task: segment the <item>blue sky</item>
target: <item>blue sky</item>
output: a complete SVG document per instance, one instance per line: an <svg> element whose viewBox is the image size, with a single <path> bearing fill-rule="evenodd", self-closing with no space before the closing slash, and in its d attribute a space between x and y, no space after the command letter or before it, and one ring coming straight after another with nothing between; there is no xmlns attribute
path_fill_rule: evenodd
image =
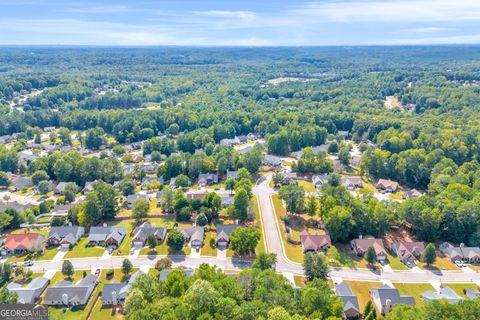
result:
<svg viewBox="0 0 480 320"><path fill-rule="evenodd" d="M313 1L226 0L222 1L182 0L79 1L57 0L0 0L0 44L7 45L45 44L54 45L127 45L276 46L358 45L437 44L480 44L480 0L335 0Z"/></svg>

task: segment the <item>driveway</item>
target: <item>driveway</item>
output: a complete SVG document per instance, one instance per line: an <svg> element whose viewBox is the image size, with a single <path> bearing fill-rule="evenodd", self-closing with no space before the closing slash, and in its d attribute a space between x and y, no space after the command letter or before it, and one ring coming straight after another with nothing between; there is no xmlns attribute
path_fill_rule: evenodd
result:
<svg viewBox="0 0 480 320"><path fill-rule="evenodd" d="M200 258L201 256L201 250L196 251L198 250L194 248L191 248L191 251L189 257L192 258Z"/></svg>
<svg viewBox="0 0 480 320"><path fill-rule="evenodd" d="M227 249L217 249L217 259L222 260L227 260Z"/></svg>
<svg viewBox="0 0 480 320"><path fill-rule="evenodd" d="M52 261L61 261L68 252L70 250L66 249L60 248L56 255L53 257Z"/></svg>

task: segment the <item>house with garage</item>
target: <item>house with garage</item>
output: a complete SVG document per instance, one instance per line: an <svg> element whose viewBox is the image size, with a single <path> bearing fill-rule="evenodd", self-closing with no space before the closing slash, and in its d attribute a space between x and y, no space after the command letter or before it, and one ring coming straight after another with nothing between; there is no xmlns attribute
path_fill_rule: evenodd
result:
<svg viewBox="0 0 480 320"><path fill-rule="evenodd" d="M229 206L234 204L234 196L233 196L229 194L222 193L220 194L221 204L223 208L229 207Z"/></svg>
<svg viewBox="0 0 480 320"><path fill-rule="evenodd" d="M371 237L366 237L364 238L355 239L351 241L351 246L353 250L358 256L362 256L365 254L369 247L373 247L377 256L377 261L383 261L387 259L388 254L383 244L383 240Z"/></svg>
<svg viewBox="0 0 480 320"><path fill-rule="evenodd" d="M321 234L323 235L315 234L309 234L308 230L303 230L300 234L300 241L302 248L302 252L326 252L330 248L331 244L331 240L329 234Z"/></svg>
<svg viewBox="0 0 480 320"><path fill-rule="evenodd" d="M140 270L132 274L128 282L121 283L115 280L109 283L105 284L102 290L101 296L102 304L105 306L110 306L123 305L128 294L135 280L140 276L145 274Z"/></svg>
<svg viewBox="0 0 480 320"><path fill-rule="evenodd" d="M29 188L33 186L32 182L31 177L26 177L8 172L7 177L11 186L17 191L17 190L21 190L24 188Z"/></svg>
<svg viewBox="0 0 480 320"><path fill-rule="evenodd" d="M204 227L197 226L193 226L189 228L178 228L177 226L176 230L183 234L186 240L186 242L190 244L190 247L195 248L200 248L203 246L204 238Z"/></svg>
<svg viewBox="0 0 480 320"><path fill-rule="evenodd" d="M316 189L321 189L321 188L323 185L328 183L328 176L326 175L315 175L313 176L312 177L312 182L314 185Z"/></svg>
<svg viewBox="0 0 480 320"><path fill-rule="evenodd" d="M342 176L341 179L341 183L347 190L351 191L355 191L356 189L363 188L363 184L362 179L360 176Z"/></svg>
<svg viewBox="0 0 480 320"><path fill-rule="evenodd" d="M16 254L24 254L28 252L36 252L44 250L45 237L41 234L35 233L20 233L18 234L8 234L4 241L4 248L7 253Z"/></svg>
<svg viewBox="0 0 480 320"><path fill-rule="evenodd" d="M237 179L238 171L233 171L227 170L226 176L228 178L226 179L231 178L235 180Z"/></svg>
<svg viewBox="0 0 480 320"><path fill-rule="evenodd" d="M185 197L189 200L197 199L204 200L208 193L209 193L207 190L203 189L199 190L189 190L186 192L185 193Z"/></svg>
<svg viewBox="0 0 480 320"><path fill-rule="evenodd" d="M53 246L59 246L67 249L69 248L79 241L79 239L83 236L85 232L83 227L79 226L61 226L57 227L51 227L47 240L48 245Z"/></svg>
<svg viewBox="0 0 480 320"><path fill-rule="evenodd" d="M198 177L198 184L199 188L208 186L209 185L217 184L219 180L218 179L218 174L211 173L207 173L205 174L201 173Z"/></svg>
<svg viewBox="0 0 480 320"><path fill-rule="evenodd" d="M400 260L404 263L408 261L412 262L416 259L418 260L425 249L425 244L422 242L409 242L397 241L399 242L394 242L391 246L392 251L394 251Z"/></svg>
<svg viewBox="0 0 480 320"><path fill-rule="evenodd" d="M351 289L348 284L344 282L334 284L334 290L335 294L342 300L344 317L346 319L359 319L361 316L358 299L353 293Z"/></svg>
<svg viewBox="0 0 480 320"><path fill-rule="evenodd" d="M352 157L351 155L350 161L350 165L354 167L359 167L362 161L362 157L358 155L353 155Z"/></svg>
<svg viewBox="0 0 480 320"><path fill-rule="evenodd" d="M441 249L441 252L447 257L454 261L456 260L463 261L470 263L480 263L480 247L466 247L462 244L458 247L451 246L451 245Z"/></svg>
<svg viewBox="0 0 480 320"><path fill-rule="evenodd" d="M379 179L376 185L376 188L380 190L383 190L389 193L392 193L397 191L399 187L399 183L391 180L383 179Z"/></svg>
<svg viewBox="0 0 480 320"><path fill-rule="evenodd" d="M133 207L134 202L138 199L143 199L149 202L151 198L150 199L150 195L147 194L138 193L130 195L127 196L126 205L128 209L132 209Z"/></svg>
<svg viewBox="0 0 480 320"><path fill-rule="evenodd" d="M132 238L132 242L133 246L138 247L143 247L146 243L147 239L150 235L154 235L158 242L162 242L165 240L167 233L167 229L162 227L156 227L155 225L148 222L143 222L142 224L135 228L134 232L134 236Z"/></svg>
<svg viewBox="0 0 480 320"><path fill-rule="evenodd" d="M264 164L271 167L277 167L281 165L282 164L282 160L280 157L272 155L268 155L268 154L264 156L263 163Z"/></svg>
<svg viewBox="0 0 480 320"><path fill-rule="evenodd" d="M33 207L33 205L29 203L23 204L16 201L12 201L2 202L0 199L0 212L2 212L9 208L15 209L16 212L21 213Z"/></svg>
<svg viewBox="0 0 480 320"><path fill-rule="evenodd" d="M98 282L97 277L90 274L85 277L76 284L73 284L71 281L63 280L48 288L43 299L43 303L47 305L71 307L72 306L79 306L87 304L88 301Z"/></svg>
<svg viewBox="0 0 480 320"><path fill-rule="evenodd" d="M434 292L430 290L423 292L421 296L422 298L425 302L436 300L440 300L444 299L450 303L457 303L457 302L465 300L452 289L451 288L446 286L442 286L439 291Z"/></svg>
<svg viewBox="0 0 480 320"><path fill-rule="evenodd" d="M235 230L242 227L237 224L218 224L214 227L216 227L217 234L216 239L217 247L221 249L227 248L230 241L230 234Z"/></svg>
<svg viewBox="0 0 480 320"><path fill-rule="evenodd" d="M414 306L415 302L414 297L405 295L400 295L398 290L387 285L382 286L377 288L371 288L370 292L372 299L375 305L382 315L386 315L392 310L394 306L400 304Z"/></svg>
<svg viewBox="0 0 480 320"><path fill-rule="evenodd" d="M126 230L124 227L108 226L104 226L100 227L91 227L90 230L88 239L89 243L94 244L102 244L104 243L109 246L113 246L118 247L123 240L126 234Z"/></svg>
<svg viewBox="0 0 480 320"><path fill-rule="evenodd" d="M18 298L18 303L25 304L32 304L36 302L43 292L49 283L49 279L42 277L38 277L34 279L26 286L13 282L9 283L6 288L9 291L17 294Z"/></svg>

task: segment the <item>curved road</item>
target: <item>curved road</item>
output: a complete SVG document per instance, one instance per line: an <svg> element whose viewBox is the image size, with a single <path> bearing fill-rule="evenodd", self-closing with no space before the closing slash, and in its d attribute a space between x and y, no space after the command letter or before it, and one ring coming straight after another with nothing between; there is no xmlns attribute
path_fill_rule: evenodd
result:
<svg viewBox="0 0 480 320"><path fill-rule="evenodd" d="M267 251L277 254L276 271L302 275L303 271L302 265L291 261L286 256L280 234L280 229L277 222L271 197L274 192L268 185L272 177L271 173L259 179L253 191L257 198ZM427 271L415 272L410 270L393 272L373 271L365 269L331 269L330 276L354 280L409 282L430 282L434 281L449 282L473 282L480 283L480 273L467 273L451 271L440 271L436 273ZM108 258L92 257L70 259L75 269L120 268L124 259L129 258L135 267L153 267L156 261L163 256L142 256L136 257L118 256ZM187 256L169 256L176 266L198 267L201 263L207 263L224 269L239 270L251 266L251 260L231 259L222 260L215 257L205 257L195 258ZM60 270L63 261L41 260L35 261L31 269L35 272L44 272L48 270Z"/></svg>

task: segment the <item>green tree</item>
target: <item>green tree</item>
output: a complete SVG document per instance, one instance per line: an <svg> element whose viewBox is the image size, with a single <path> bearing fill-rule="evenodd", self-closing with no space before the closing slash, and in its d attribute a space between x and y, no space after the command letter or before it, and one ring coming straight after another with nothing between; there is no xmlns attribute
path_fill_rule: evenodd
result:
<svg viewBox="0 0 480 320"><path fill-rule="evenodd" d="M183 234L175 230L171 230L168 235L167 240L167 246L174 251L179 251L182 249L186 242L184 237Z"/></svg>
<svg viewBox="0 0 480 320"><path fill-rule="evenodd" d="M130 260L128 259L124 259L122 263L122 265L121 270L122 268L122 273L126 276L132 271L133 267L133 266Z"/></svg>
<svg viewBox="0 0 480 320"><path fill-rule="evenodd" d="M171 259L167 257L165 257L158 260L155 265L155 269L159 271L166 270L164 269L169 269L171 268L173 263Z"/></svg>
<svg viewBox="0 0 480 320"><path fill-rule="evenodd" d="M288 185L286 186L282 186L279 190L279 196L286 204L286 208L287 212L292 213L304 213L305 204L305 192L303 187L296 185Z"/></svg>
<svg viewBox="0 0 480 320"><path fill-rule="evenodd" d="M434 263L436 259L436 251L435 246L433 243L429 243L426 247L424 251L421 256L421 261L427 264L428 265L430 265Z"/></svg>
<svg viewBox="0 0 480 320"><path fill-rule="evenodd" d="M371 265L375 263L377 259L377 256L374 248L372 247L374 246L370 246L365 253L365 258L367 262Z"/></svg>
<svg viewBox="0 0 480 320"><path fill-rule="evenodd" d="M172 212L175 201L175 194L173 190L172 190L170 186L165 186L162 191L160 199L160 205L163 211L164 211L168 213Z"/></svg>
<svg viewBox="0 0 480 320"><path fill-rule="evenodd" d="M146 199L142 198L138 198L134 201L132 211L132 216L136 221L137 223L144 219L148 216L148 212L150 208L150 204Z"/></svg>
<svg viewBox="0 0 480 320"><path fill-rule="evenodd" d="M68 260L64 260L62 266L62 270L61 270L63 275L69 278L71 278L72 275L73 277L74 272L74 268L72 263Z"/></svg>
<svg viewBox="0 0 480 320"><path fill-rule="evenodd" d="M303 266L306 277L308 281L312 281L314 279L321 279L325 280L327 278L329 270L327 261L323 255L309 252L309 253L304 254L304 259Z"/></svg>
<svg viewBox="0 0 480 320"><path fill-rule="evenodd" d="M158 241L155 235L151 234L147 237L147 243L149 248L153 250L154 249L155 249L158 244Z"/></svg>
<svg viewBox="0 0 480 320"><path fill-rule="evenodd" d="M33 184L36 186L42 181L48 181L49 179L49 177L47 173L43 170L39 170L33 173L31 179Z"/></svg>
<svg viewBox="0 0 480 320"><path fill-rule="evenodd" d="M188 301L189 310L189 314L191 319L197 319L201 315L205 313L213 314L219 298L221 296L209 282L201 279L197 279L185 293L185 301Z"/></svg>
<svg viewBox="0 0 480 320"><path fill-rule="evenodd" d="M247 192L243 189L239 189L236 193L234 197L234 208L235 208L234 212L235 218L237 218L243 221L247 219L248 218L249 198Z"/></svg>
<svg viewBox="0 0 480 320"><path fill-rule="evenodd" d="M225 189L231 191L235 190L234 189L235 183L236 183L235 179L231 178L228 178L225 182Z"/></svg>
<svg viewBox="0 0 480 320"><path fill-rule="evenodd" d="M100 222L101 216L101 204L96 192L91 192L86 195L85 201L81 206L80 210L78 214L78 221L81 226L87 227L91 226L96 225Z"/></svg>
<svg viewBox="0 0 480 320"><path fill-rule="evenodd" d="M121 181L120 185L120 189L123 195L126 196L131 195L135 193L135 183L130 179L125 179Z"/></svg>
<svg viewBox="0 0 480 320"><path fill-rule="evenodd" d="M253 228L238 228L230 234L230 240L229 247L240 255L242 256L247 255L254 252L260 238L261 237L260 232L257 228Z"/></svg>
<svg viewBox="0 0 480 320"><path fill-rule="evenodd" d="M375 306L373 304L371 300L368 300L368 301L365 307L364 312L363 314L365 319L373 320L377 318Z"/></svg>
<svg viewBox="0 0 480 320"><path fill-rule="evenodd" d="M310 196L307 198L306 205L306 211L308 215L312 217L316 215L318 211L318 201L315 196Z"/></svg>
<svg viewBox="0 0 480 320"><path fill-rule="evenodd" d="M276 254L272 253L268 253L260 252L256 257L252 265L252 268L256 269L265 270L270 269L274 270L275 269L275 265L277 261L277 257Z"/></svg>
<svg viewBox="0 0 480 320"><path fill-rule="evenodd" d="M18 297L17 293L13 292L12 292L5 287L1 289L0 290L0 304L16 304L18 301Z"/></svg>

